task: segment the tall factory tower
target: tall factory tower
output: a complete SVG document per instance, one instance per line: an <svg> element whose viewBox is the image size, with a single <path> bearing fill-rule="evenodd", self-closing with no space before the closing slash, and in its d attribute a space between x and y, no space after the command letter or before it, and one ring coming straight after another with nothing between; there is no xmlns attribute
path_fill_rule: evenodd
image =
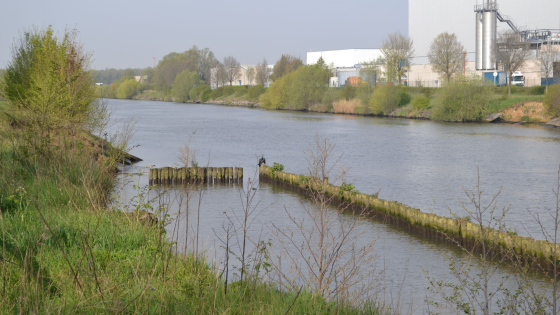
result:
<svg viewBox="0 0 560 315"><path fill-rule="evenodd" d="M488 0L484 0L483 3L475 6L476 20L476 39L475 62L476 70L496 70L497 31L497 24L498 6L496 1Z"/></svg>

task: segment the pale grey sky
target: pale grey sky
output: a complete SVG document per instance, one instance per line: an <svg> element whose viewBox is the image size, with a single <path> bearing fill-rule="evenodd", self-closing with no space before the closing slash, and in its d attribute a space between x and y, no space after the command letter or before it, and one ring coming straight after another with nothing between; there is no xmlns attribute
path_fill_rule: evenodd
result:
<svg viewBox="0 0 560 315"><path fill-rule="evenodd" d="M283 52L297 56L305 60L307 51L358 48L378 48L387 34L399 31L406 35L408 31L408 0L374 1L359 0L319 1L302 0L266 1L249 0L233 1L190 1L100 0L96 1L64 0L0 0L0 68L4 68L11 57L11 47L14 39L19 37L22 30L35 26L44 27L50 25L61 34L66 27L76 27L80 33L80 39L87 51L93 51L93 68L143 68L154 65L152 57L159 59L171 52L182 52L195 45L201 48L210 48L220 60L229 55L236 57L243 64L256 64L265 56L270 63L275 62Z"/></svg>

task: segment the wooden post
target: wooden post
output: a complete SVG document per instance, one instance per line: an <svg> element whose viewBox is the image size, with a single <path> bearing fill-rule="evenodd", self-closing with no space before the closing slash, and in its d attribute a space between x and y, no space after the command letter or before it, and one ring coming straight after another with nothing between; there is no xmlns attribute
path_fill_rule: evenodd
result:
<svg viewBox="0 0 560 315"><path fill-rule="evenodd" d="M206 183L208 182L208 167L204 167L203 170L203 181L201 182Z"/></svg>
<svg viewBox="0 0 560 315"><path fill-rule="evenodd" d="M160 185L162 184L162 172L163 172L161 168L155 170L157 170L157 184Z"/></svg>
<svg viewBox="0 0 560 315"><path fill-rule="evenodd" d="M228 170L229 179L229 183L233 183L234 176L233 171L233 167L229 167Z"/></svg>
<svg viewBox="0 0 560 315"><path fill-rule="evenodd" d="M179 181L178 168L173 168L173 182L174 184L178 184Z"/></svg>
<svg viewBox="0 0 560 315"><path fill-rule="evenodd" d="M243 183L243 168L239 168L239 179L240 183L244 184Z"/></svg>
<svg viewBox="0 0 560 315"><path fill-rule="evenodd" d="M150 168L149 171L149 185L152 185L153 175L153 169Z"/></svg>

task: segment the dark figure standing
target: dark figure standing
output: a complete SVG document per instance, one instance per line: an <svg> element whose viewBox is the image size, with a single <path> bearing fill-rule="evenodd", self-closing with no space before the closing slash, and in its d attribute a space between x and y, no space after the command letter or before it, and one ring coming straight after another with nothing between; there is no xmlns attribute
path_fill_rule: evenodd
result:
<svg viewBox="0 0 560 315"><path fill-rule="evenodd" d="M259 168L262 164L266 164L266 161L264 157L264 153L260 159L259 159L258 164Z"/></svg>

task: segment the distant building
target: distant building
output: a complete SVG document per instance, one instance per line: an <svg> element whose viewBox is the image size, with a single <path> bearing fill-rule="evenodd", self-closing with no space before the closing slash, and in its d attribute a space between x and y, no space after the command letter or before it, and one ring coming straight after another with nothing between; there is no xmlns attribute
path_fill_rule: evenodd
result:
<svg viewBox="0 0 560 315"><path fill-rule="evenodd" d="M347 49L343 50L334 50L326 51L308 52L306 65L316 64L318 60L322 57L326 64L335 68L349 68L365 62L369 62L377 60L378 58L382 56L380 49Z"/></svg>
<svg viewBox="0 0 560 315"><path fill-rule="evenodd" d="M134 76L134 79L139 82L142 83L146 81L147 80L147 76L145 75L143 76Z"/></svg>

